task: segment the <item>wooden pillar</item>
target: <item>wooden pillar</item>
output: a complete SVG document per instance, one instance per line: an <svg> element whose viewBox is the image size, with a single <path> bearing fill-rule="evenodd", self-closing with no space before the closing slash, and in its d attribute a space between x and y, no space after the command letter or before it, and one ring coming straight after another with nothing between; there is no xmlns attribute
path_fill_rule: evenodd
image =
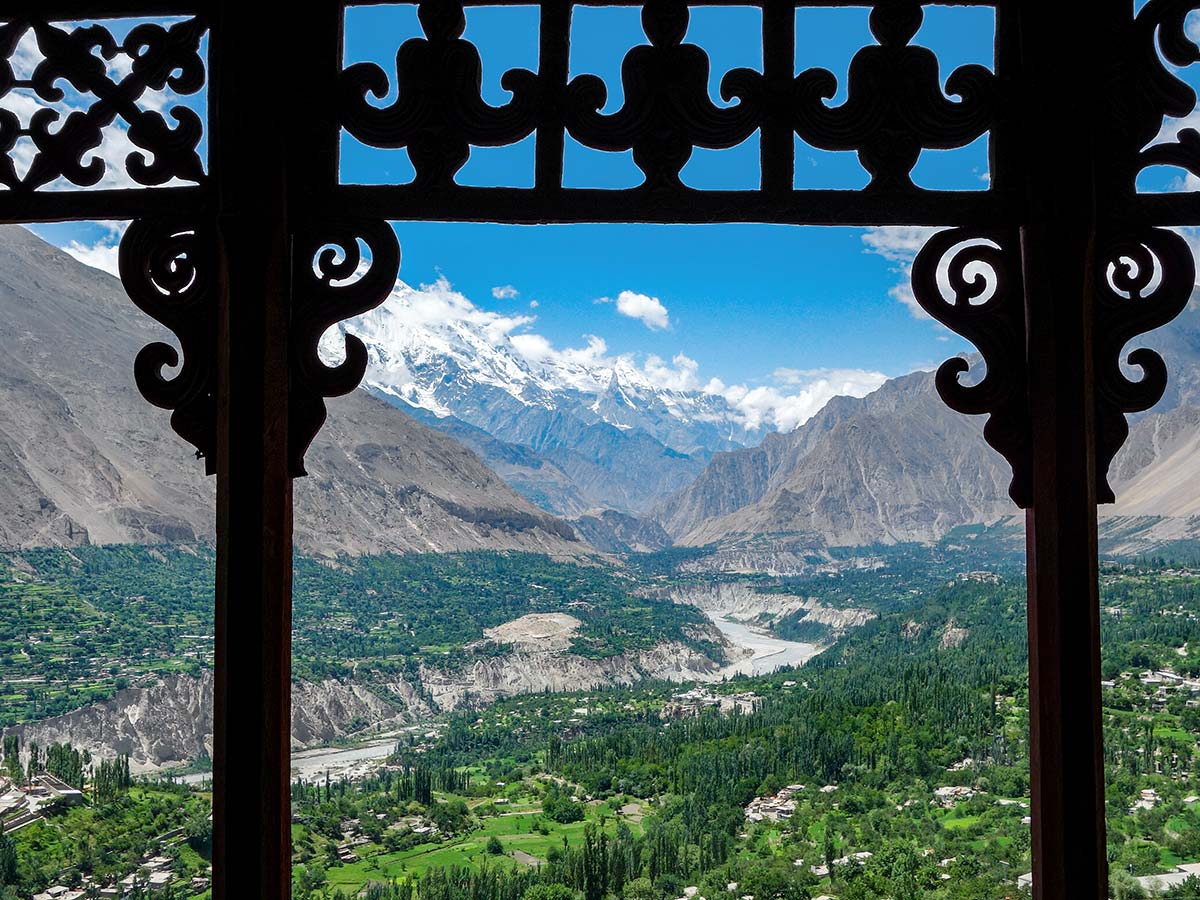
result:
<svg viewBox="0 0 1200 900"><path fill-rule="evenodd" d="M1028 213L1020 237L1026 297L1034 501L1027 515L1030 731L1034 897L1038 900L1097 900L1108 896L1105 827L1097 549L1095 403L1092 332L1094 319L1091 256L1096 233L1098 149L1107 113L1104 81L1106 42L1123 8L1119 0L1097 0L1084 14L1074 11L1067 41L1060 12L1049 5L1027 3L1020 6L1021 80L1019 143Z"/></svg>
<svg viewBox="0 0 1200 900"><path fill-rule="evenodd" d="M218 229L222 262L219 350L214 776L214 900L248 897L282 900L290 896L290 657L292 550L292 493L288 467L288 331L291 271L287 208L286 142L288 131L287 73L304 57L291 55L284 23L289 18L266 5L220 0L211 45L212 175L218 191Z"/></svg>
<svg viewBox="0 0 1200 900"><path fill-rule="evenodd" d="M1027 514L1030 731L1034 897L1038 900L1107 897L1107 868L1105 847L1103 745L1101 721L1099 609L1097 579L1097 533L1089 314L1083 278L1088 245L1075 225L1069 237L1050 222L1023 229L1022 240L1030 331L1031 410L1033 414L1034 504Z"/></svg>

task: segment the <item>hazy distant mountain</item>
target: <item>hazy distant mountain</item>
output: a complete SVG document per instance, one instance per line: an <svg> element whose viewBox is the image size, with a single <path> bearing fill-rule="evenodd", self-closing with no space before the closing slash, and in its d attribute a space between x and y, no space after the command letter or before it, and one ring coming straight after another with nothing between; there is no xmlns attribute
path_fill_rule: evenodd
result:
<svg viewBox="0 0 1200 900"><path fill-rule="evenodd" d="M371 391L391 405L360 391L331 403L331 418L309 454L310 477L297 482L297 542L312 552L509 548L563 554L592 550L569 525L542 510L557 509L574 519L578 532L610 552L659 549L667 542L740 548L737 567L754 568L763 558L878 542L937 540L956 525L995 521L1015 512L1007 497L1008 467L982 440L982 419L959 416L941 404L928 372L899 377L863 399L838 397L792 434L762 434L739 425L739 417L716 395L658 390L633 366L600 367L558 359L536 368L506 338L462 321L400 328L394 309L356 327L371 342ZM116 279L81 265L20 228L0 229L0 545L208 539L212 537L212 484L168 425L168 415L141 400L132 383L132 359L142 345L165 335L130 304ZM1161 409L1138 420L1111 473L1120 503L1102 511L1107 546L1139 552L1154 544L1200 534L1200 313L1196 308L1145 341L1164 350L1173 376ZM657 502L652 518L635 514Z"/></svg>
<svg viewBox="0 0 1200 900"><path fill-rule="evenodd" d="M672 545L672 539L659 524L651 519L639 518L612 510L604 510L590 513L573 519L571 523L579 534L595 548L608 553L646 553L660 551Z"/></svg>
<svg viewBox="0 0 1200 900"><path fill-rule="evenodd" d="M439 287L417 291L400 284L391 298L378 309L342 326L366 342L371 360L364 385L377 396L405 409L416 407L431 414L422 420L463 440L520 492L548 510L571 516L587 508L610 508L638 513L692 481L714 452L755 445L769 429L748 426L744 416L719 395L693 390L674 390L661 387L625 358L612 359L602 354L546 354L537 362L521 350L515 337L484 313L429 315L424 307ZM513 467L514 446L533 451ZM501 443L492 443L462 428L465 423ZM454 304L454 296L447 285L441 292Z"/></svg>
<svg viewBox="0 0 1200 900"><path fill-rule="evenodd" d="M169 413L150 406L137 394L132 377L133 358L142 345L168 336L127 299L117 279L83 265L19 227L0 227L0 546L208 539L213 535L213 480L205 478L189 447L169 430ZM314 552L495 548L571 554L590 550L567 525L524 501L463 446L361 391L330 402L330 418L308 455L309 476L296 483L296 534L299 547Z"/></svg>
<svg viewBox="0 0 1200 900"><path fill-rule="evenodd" d="M1013 511L1007 492L1009 477L1004 461L982 442L982 421L957 415L940 403L930 373L916 373L890 381L864 399L839 398L791 434L771 437L762 447L718 456L697 481L659 507L658 518L682 544L699 545L717 543L747 535L812 535L816 545L847 546L884 542L936 540L956 524L990 521Z"/></svg>
<svg viewBox="0 0 1200 900"><path fill-rule="evenodd" d="M416 420L449 436L474 452L487 466L520 494L538 507L569 517L583 513L591 507L588 500L573 479L548 458L526 445L500 440L482 429L451 416L440 417L419 407L409 407L404 410Z"/></svg>
<svg viewBox="0 0 1200 900"><path fill-rule="evenodd" d="M1009 466L982 440L983 417L964 417L948 409L936 394L932 373L919 372L893 380L865 398L836 398L811 420L790 434L770 434L759 447L719 454L693 483L661 503L653 514L678 543L688 545L719 545L735 568L771 567L785 556L792 562L830 546L937 540L957 525L992 522L1018 512L1007 496ZM1119 503L1101 509L1106 548L1122 552L1141 552L1165 541L1200 537L1200 407L1200 352L1200 312L1193 306L1178 322L1143 341L1164 351L1172 374L1171 385L1157 412L1134 419L1128 442L1110 471Z"/></svg>

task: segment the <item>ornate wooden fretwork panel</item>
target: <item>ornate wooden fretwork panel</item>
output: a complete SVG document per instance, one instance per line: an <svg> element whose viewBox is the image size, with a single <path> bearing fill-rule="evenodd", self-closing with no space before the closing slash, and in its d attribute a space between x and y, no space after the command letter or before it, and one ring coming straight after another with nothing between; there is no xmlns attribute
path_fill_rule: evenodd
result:
<svg viewBox="0 0 1200 900"><path fill-rule="evenodd" d="M513 99L497 108L481 98L482 63L478 49L465 35L465 7L521 5L504 1L461 2L416 3L423 35L403 42L390 69L361 62L344 69L339 82L339 122L352 137L372 147L407 149L417 175L411 185L345 185L333 193L383 218L419 220L455 219L518 222L645 221L668 222L756 221L801 224L958 224L1004 221L1013 217L1012 197L996 185L989 191L933 191L916 187L909 176L923 150L961 148L1002 125L1003 77L978 64L941 73L935 53L915 43L927 4L904 0L871 5L869 23L875 42L854 55L846 80L848 97L835 105L840 80L829 70L806 66L795 50L796 15L798 8L865 4L725 0L579 3L551 0L540 3L539 70L511 69L500 80ZM602 113L611 90L597 75L569 76L572 9L577 6L640 7L645 42L625 54L620 74L623 105L612 114ZM710 60L704 49L686 41L691 9L705 6L755 8L762 20L762 70L740 68L719 74L720 92L728 106L718 106L709 98ZM696 148L729 149L757 132L761 136L760 189L744 191L699 190L686 187L679 175ZM455 175L467 161L471 148L512 145L536 134L536 184L527 190L456 185ZM564 136L604 152L630 152L644 179L640 186L620 191L563 187ZM796 190L793 185L795 137L821 150L855 151L871 179L864 190ZM378 102L395 91L395 99L384 107ZM954 3L991 8L992 3Z"/></svg>
<svg viewBox="0 0 1200 900"><path fill-rule="evenodd" d="M198 148L204 126L196 112L183 104L171 107L169 115L144 105L148 92L169 90L181 96L194 95L205 85L205 71L199 45L208 28L200 17L191 17L166 26L148 21L131 28L119 42L103 24L65 25L44 20L11 21L0 26L0 97L25 90L44 105L23 122L14 109L0 109L0 185L21 196L60 180L81 189L97 185L109 172L104 159L88 155L102 144L106 130L118 117L133 148L124 161L122 174L137 185L159 186L176 179L197 183L204 179L204 167ZM50 106L65 99L64 84L88 102L64 116ZM14 151L21 138L28 138L34 146L24 173L18 173ZM27 77L19 77L16 70L22 61L34 65ZM121 56L127 61L127 70L114 70L109 64Z"/></svg>

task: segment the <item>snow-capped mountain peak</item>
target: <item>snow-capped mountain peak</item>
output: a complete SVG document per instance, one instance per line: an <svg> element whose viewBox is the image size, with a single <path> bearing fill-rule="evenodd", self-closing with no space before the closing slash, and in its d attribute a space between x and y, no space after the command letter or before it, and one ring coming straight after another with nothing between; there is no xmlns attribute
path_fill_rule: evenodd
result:
<svg viewBox="0 0 1200 900"><path fill-rule="evenodd" d="M494 433L498 391L510 398L500 406L518 405L568 413L589 424L604 422L624 430L641 430L677 453L708 453L756 443L768 428L747 425L746 417L722 396L683 383L695 373L651 357L641 366L631 355L611 355L603 339L589 335L583 347L558 351L539 335L528 332L532 317L506 316L478 308L443 281L417 290L401 282L381 307L332 329L322 340L322 355L333 362L341 356L341 332L353 333L367 345L369 363L364 385L372 392L445 417L451 415ZM694 369L694 362L678 357Z"/></svg>

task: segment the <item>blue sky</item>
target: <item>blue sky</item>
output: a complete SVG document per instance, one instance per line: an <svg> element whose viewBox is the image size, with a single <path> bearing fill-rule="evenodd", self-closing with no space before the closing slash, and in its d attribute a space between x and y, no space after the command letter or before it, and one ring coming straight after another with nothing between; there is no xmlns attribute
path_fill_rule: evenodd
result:
<svg viewBox="0 0 1200 900"><path fill-rule="evenodd" d="M562 349L582 346L598 335L611 353L696 360L702 378L753 386L779 383L778 370L852 369L895 375L933 365L969 345L916 312L905 290L907 262L925 234L920 229L831 229L749 225L693 226L598 225L525 227L478 224L396 223L403 251L401 278L414 286L444 279L483 311L534 320L520 325ZM470 8L466 36L480 47L484 61L483 98L496 105L507 100L499 79L511 67L537 68L537 11L534 7ZM579 8L574 17L571 74L596 73L608 84L610 113L623 103L618 69L625 50L646 41L634 8ZM855 50L871 42L865 9L800 9L796 22L798 68L825 67L837 74L842 90L833 102L845 100L845 72ZM742 8L694 8L687 40L706 49L712 61L710 95L719 104L719 77L733 67L761 68L759 11ZM915 42L938 52L943 80L958 64L992 64L993 12L983 8L929 7ZM347 18L346 62L373 61L383 66L395 94L395 51L405 39L420 35L414 5L353 8ZM729 151L696 151L682 177L698 188L756 187L758 143L756 135ZM913 175L917 183L930 188L987 189L986 138L960 151L925 152ZM476 150L458 178L463 184L529 186L533 179L533 138L511 148ZM564 179L567 186L624 187L641 182L630 154L603 154L568 141ZM867 178L853 153L824 153L797 142L796 186L861 188ZM405 150L377 151L343 139L343 181L362 183L405 183L413 174ZM44 226L37 231L89 262L111 267L120 229L94 224ZM1168 189L1179 179L1179 172L1157 172L1142 179L1146 188ZM165 98L203 108L203 98Z"/></svg>
<svg viewBox="0 0 1200 900"><path fill-rule="evenodd" d="M869 252L862 229L831 229L752 225L672 226L593 225L540 227L407 223L397 226L404 252L402 278L420 284L442 275L477 304L505 313L536 300L537 330L559 345L577 345L585 333L603 336L611 350L672 357L681 352L701 363L702 371L728 382L763 383L779 368L864 368L897 374L931 364L965 345L929 321L919 320L889 293L903 277L898 261ZM608 113L621 107L620 61L627 50L645 40L637 8L579 8L573 19L571 74L597 73L609 87ZM537 64L537 12L532 7L469 9L466 36L479 46L484 63L483 98L496 105L508 99L499 82L503 71ZM761 70L761 20L759 10L743 8L694 8L687 40L704 48L711 58L710 95L720 105L719 80L726 71L743 66ZM855 50L872 40L867 25L867 9L803 9L796 17L797 57L804 67L823 66L843 76ZM953 65L992 62L993 16L990 10L931 8L918 39ZM347 21L346 62L372 61L392 73L399 39L420 35L414 7L367 7L353 10ZM729 151L696 151L682 176L697 188L751 188L758 184L758 140L756 135ZM595 152L568 140L563 183L581 187L628 187L642 181L630 155ZM513 148L476 150L458 177L461 184L529 186L533 179L533 140ZM956 153L926 154L914 177L928 187L986 189L986 141ZM853 153L828 153L797 143L797 187L862 187L868 178ZM412 170L404 151L366 149L349 137L343 141L344 179L364 183L411 180ZM669 312L670 327L652 329L595 300L623 290L657 298ZM509 284L520 296L497 303L490 289Z"/></svg>

